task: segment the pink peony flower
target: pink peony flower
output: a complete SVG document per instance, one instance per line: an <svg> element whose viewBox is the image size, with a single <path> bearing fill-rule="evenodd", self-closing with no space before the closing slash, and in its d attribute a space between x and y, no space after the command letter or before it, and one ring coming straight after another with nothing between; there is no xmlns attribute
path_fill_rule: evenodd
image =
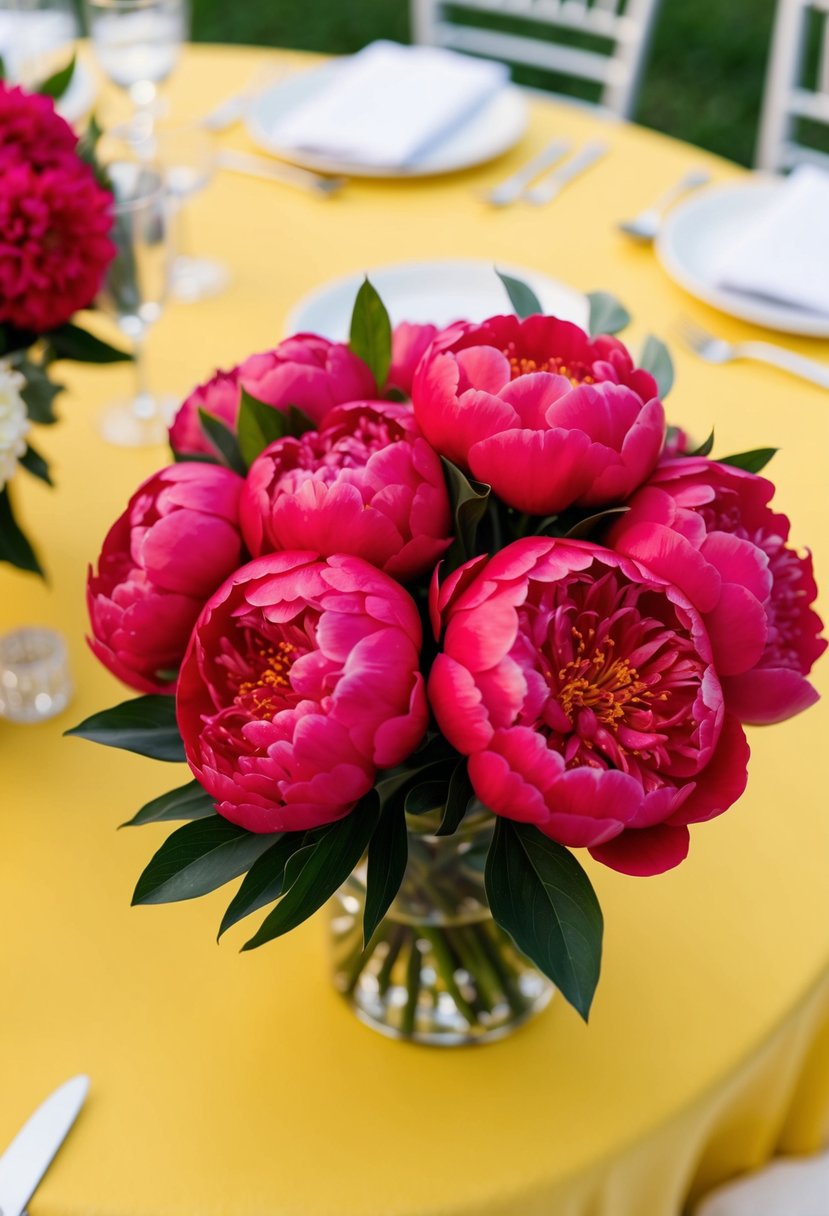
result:
<svg viewBox="0 0 829 1216"><path fill-rule="evenodd" d="M412 397L415 414L424 436L440 452L489 485L508 505L532 514L557 513L572 505L597 506L626 498L645 480L657 461L665 436L664 414L653 376L634 367L626 349L614 337L591 339L575 325L549 317L535 316L525 320L503 315L477 325L458 324L437 337L415 373Z"/></svg>
<svg viewBox="0 0 829 1216"><path fill-rule="evenodd" d="M417 746L427 726L428 712L419 661L421 630L415 602L395 581L358 558L339 555L320 562L313 553L290 551L259 558L235 573L208 602L199 618L181 670L177 695L178 719L189 764L198 780L215 799L218 813L254 832L310 829L343 817L373 785L377 769L399 764Z"/></svg>
<svg viewBox="0 0 829 1216"><path fill-rule="evenodd" d="M703 615L728 706L743 722L763 724L781 721L813 704L819 695L805 677L828 643L819 637L823 624L811 607L817 593L810 554L801 554L786 544L790 520L768 508L775 486L765 478L699 456L662 461L647 484L629 501L630 510L610 529L608 541L616 550L634 558L681 589Z"/></svg>
<svg viewBox="0 0 829 1216"><path fill-rule="evenodd" d="M392 338L392 359L387 378L386 388L396 390L408 398L411 397L414 374L423 355L439 332L436 326L429 324L418 324L403 322L395 327Z"/></svg>
<svg viewBox="0 0 829 1216"><path fill-rule="evenodd" d="M254 462L249 471L241 505L242 528L248 548L255 556L268 551L300 547L325 555L350 552L403 581L430 570L451 542L450 507L439 457L420 435L409 407L383 402L359 402L336 407L327 415L319 432L311 431L298 438L284 438L270 445Z"/></svg>
<svg viewBox="0 0 829 1216"><path fill-rule="evenodd" d="M78 139L69 124L55 112L53 100L45 96L27 93L0 80L0 172L6 173L11 162L24 163L35 169L49 167L75 157Z"/></svg>
<svg viewBox="0 0 829 1216"><path fill-rule="evenodd" d="M655 874L677 865L688 854L688 824L712 818L729 807L745 788L748 747L738 722L726 713L706 631L699 616L679 590L632 561L587 542L530 538L513 543L489 560L477 559L451 576L440 589L434 581L432 610L442 616L446 634L429 679L429 696L438 724L451 743L469 758L469 775L478 798L495 813L534 825L567 847L587 847L595 858L624 873Z"/></svg>
<svg viewBox="0 0 829 1216"><path fill-rule="evenodd" d="M232 429L235 425L240 403L240 385L258 399L283 410L294 405L319 423L333 406L345 402L376 397L377 388L370 369L345 346L314 335L303 334L284 340L273 350L253 355L229 372L218 372L212 379L196 388L179 408L170 430L170 443L175 453L216 455L201 430L198 411L202 408L217 416Z"/></svg>
<svg viewBox="0 0 829 1216"><path fill-rule="evenodd" d="M175 686L175 674L185 652L193 626L206 600L242 559L242 546L238 522L238 505L243 479L218 466L190 463L165 468L142 484L105 538L96 573L89 571L87 597L92 634L88 644L104 665L122 681L141 692L170 692Z"/></svg>
<svg viewBox="0 0 829 1216"><path fill-rule="evenodd" d="M108 236L111 226L111 196L98 185L90 168L75 157L67 157L43 169L24 162L0 160L0 323L7 322L21 329L42 333L66 323L75 311L92 303L115 248Z"/></svg>

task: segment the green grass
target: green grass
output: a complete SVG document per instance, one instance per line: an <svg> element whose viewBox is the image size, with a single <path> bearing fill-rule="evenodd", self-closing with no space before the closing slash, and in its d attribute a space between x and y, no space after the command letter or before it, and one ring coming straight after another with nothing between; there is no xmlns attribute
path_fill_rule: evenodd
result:
<svg viewBox="0 0 829 1216"><path fill-rule="evenodd" d="M748 165L752 160L775 0L663 0L640 95L637 121ZM194 0L194 37L199 40L280 46L334 53L351 53L377 37L409 41L408 0L234 0Z"/></svg>

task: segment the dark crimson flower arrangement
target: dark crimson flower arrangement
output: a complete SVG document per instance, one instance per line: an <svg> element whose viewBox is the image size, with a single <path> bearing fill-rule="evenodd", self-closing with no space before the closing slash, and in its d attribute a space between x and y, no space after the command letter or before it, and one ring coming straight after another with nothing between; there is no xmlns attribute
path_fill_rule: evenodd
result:
<svg viewBox="0 0 829 1216"><path fill-rule="evenodd" d="M823 649L810 556L788 545L789 520L768 507L774 486L758 473L773 453L763 449L719 460L666 427L662 401L673 374L666 348L650 338L638 367L619 339L543 315L523 285L504 280L512 300L525 314L448 327L391 326L370 283L357 295L349 347L302 334L195 389L170 430L179 463L145 481L109 533L88 585L92 649L109 669L143 696L88 719L72 733L165 760L187 760L194 780L145 806L131 823L189 819L162 845L137 884L135 903L190 899L246 873L220 928L271 905L249 948L281 935L333 897L337 982L365 1019L388 1031L430 1042L476 1040L502 1033L544 1002L547 976L586 1018L599 975L603 919L577 850L626 875L659 875L687 857L691 827L726 811L745 790L749 752L742 723L772 723L807 708L817 695L806 677ZM613 303L599 295L591 313L613 329Z"/></svg>
<svg viewBox="0 0 829 1216"><path fill-rule="evenodd" d="M75 312L91 306L116 248L110 239L112 198L94 164L95 127L82 141L56 112L54 103L71 82L73 64L42 84L39 92L30 93L0 81L0 437L0 559L36 573L42 573L38 558L15 518L8 483L19 464L33 475L50 482L47 463L27 441L31 423L46 425L57 422L52 403L62 387L50 379L51 366L60 359L109 362L130 358L71 322Z"/></svg>

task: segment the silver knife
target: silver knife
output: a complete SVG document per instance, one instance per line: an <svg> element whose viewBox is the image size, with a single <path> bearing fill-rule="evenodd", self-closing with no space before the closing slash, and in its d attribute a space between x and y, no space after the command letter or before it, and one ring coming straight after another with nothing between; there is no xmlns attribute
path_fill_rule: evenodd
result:
<svg viewBox="0 0 829 1216"><path fill-rule="evenodd" d="M509 177L495 186L484 198L491 206L502 207L513 203L539 174L568 152L572 142L564 137L552 141L538 154Z"/></svg>
<svg viewBox="0 0 829 1216"><path fill-rule="evenodd" d="M338 192L347 183L344 177L325 176L303 168L282 162L277 162L254 154L232 150L221 150L216 157L216 165L220 169L279 182L308 190L322 197L329 197Z"/></svg>
<svg viewBox="0 0 829 1216"><path fill-rule="evenodd" d="M555 169L534 186L523 193L522 200L537 205L542 205L552 201L565 185L585 171L605 155L609 149L609 145L601 140L588 143L565 164Z"/></svg>
<svg viewBox="0 0 829 1216"><path fill-rule="evenodd" d="M85 1076L77 1076L62 1085L47 1098L28 1120L0 1158L0 1216L21 1216L73 1124L83 1104L89 1088L89 1079Z"/></svg>

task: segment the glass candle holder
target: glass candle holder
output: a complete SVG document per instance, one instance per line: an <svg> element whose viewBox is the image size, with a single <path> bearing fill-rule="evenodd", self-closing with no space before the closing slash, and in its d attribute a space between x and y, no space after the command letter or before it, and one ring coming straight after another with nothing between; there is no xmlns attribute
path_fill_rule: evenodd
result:
<svg viewBox="0 0 829 1216"><path fill-rule="evenodd" d="M73 691L65 643L61 635L51 629L36 627L26 627L0 637L0 715L16 723L31 723L44 721L62 712L68 704Z"/></svg>

